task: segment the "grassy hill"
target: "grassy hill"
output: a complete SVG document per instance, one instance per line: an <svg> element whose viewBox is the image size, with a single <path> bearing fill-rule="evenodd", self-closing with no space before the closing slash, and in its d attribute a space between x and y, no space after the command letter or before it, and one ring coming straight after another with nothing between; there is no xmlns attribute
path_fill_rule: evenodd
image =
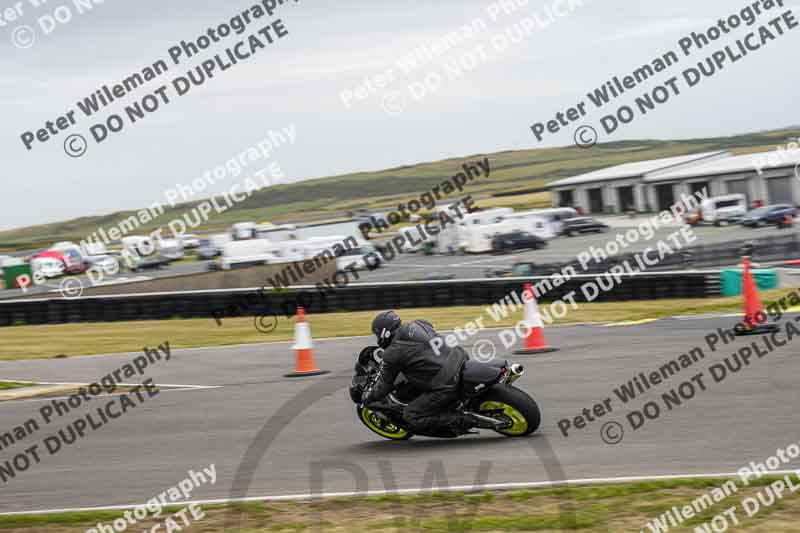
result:
<svg viewBox="0 0 800 533"><path fill-rule="evenodd" d="M201 232L225 228L238 221L297 222L323 218L334 218L357 208L385 208L407 201L456 173L463 162L485 156L490 158L492 169L491 178L472 182L470 189L481 207L509 206L520 209L550 205L548 193L533 193L551 181L623 163L717 150L729 150L735 153L744 153L773 150L777 145L785 145L788 137L800 135L800 127L726 137L669 141L651 140L629 141L601 144L589 150L570 147L509 151L487 154L479 154L394 168L375 172L365 172L322 178L273 187L255 193L251 198L212 218L209 223L195 230ZM84 217L61 222L0 232L0 250L13 250L43 247L61 240L80 240L102 228L109 229L125 218L134 215L136 211L123 211L95 217ZM139 229L138 234L152 231L195 207L200 201L175 206L150 224ZM493 195L519 191L520 195Z"/></svg>

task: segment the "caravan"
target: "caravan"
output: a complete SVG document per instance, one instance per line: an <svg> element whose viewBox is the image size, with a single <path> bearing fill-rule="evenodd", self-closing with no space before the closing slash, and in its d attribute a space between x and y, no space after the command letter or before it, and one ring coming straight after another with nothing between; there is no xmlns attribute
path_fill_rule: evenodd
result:
<svg viewBox="0 0 800 533"><path fill-rule="evenodd" d="M134 256L144 257L152 255L156 252L156 245L152 238L141 236L127 236L122 238L122 244L123 254L128 254Z"/></svg>
<svg viewBox="0 0 800 533"><path fill-rule="evenodd" d="M416 226L411 226L407 227L402 227L397 232L405 238L405 240L402 244L401 249L404 252L414 253L422 250L426 242L423 238L422 234Z"/></svg>
<svg viewBox="0 0 800 533"><path fill-rule="evenodd" d="M505 218L505 222L513 226L513 230L524 231L542 239L547 240L554 238L560 233L561 227L561 221L556 221L554 215L542 215L540 211L533 211L514 213Z"/></svg>
<svg viewBox="0 0 800 533"><path fill-rule="evenodd" d="M256 238L269 240L276 243L299 239L295 225L282 225L278 226L273 224L263 224L256 227Z"/></svg>
<svg viewBox="0 0 800 533"><path fill-rule="evenodd" d="M237 241L255 239L256 233L257 225L253 222L234 223L231 229L231 234L234 240Z"/></svg>
<svg viewBox="0 0 800 533"><path fill-rule="evenodd" d="M531 213L544 218L549 228L547 228L555 234L553 235L561 235L563 231L564 221L578 216L578 213L576 209L569 207L563 207L561 208L556 208L535 210L530 212Z"/></svg>
<svg viewBox="0 0 800 533"><path fill-rule="evenodd" d="M495 234L508 231L507 226L502 225L506 218L514 213L513 208L495 208L465 215L457 227L458 249L463 252L470 253L482 253L491 251L491 241Z"/></svg>
<svg viewBox="0 0 800 533"><path fill-rule="evenodd" d="M742 194L731 194L727 195L704 199L700 206L685 217L686 224L695 225L702 223L714 224L716 226L726 225L730 223L738 223L743 219L747 212L747 202L746 197Z"/></svg>
<svg viewBox="0 0 800 533"><path fill-rule="evenodd" d="M459 228L459 248L466 253L484 253L492 251L493 247L492 242L495 237L500 234L509 233L518 230L519 221L514 221L500 220L496 222L488 224L464 226Z"/></svg>

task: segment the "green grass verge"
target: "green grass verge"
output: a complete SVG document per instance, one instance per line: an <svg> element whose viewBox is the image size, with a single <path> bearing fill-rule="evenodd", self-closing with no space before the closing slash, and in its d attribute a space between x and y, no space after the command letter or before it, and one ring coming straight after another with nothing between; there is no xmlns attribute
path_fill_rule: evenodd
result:
<svg viewBox="0 0 800 533"><path fill-rule="evenodd" d="M251 502L242 504L203 506L205 517L182 531L195 532L226 531L236 533L278 531L373 532L377 531L484 532L582 531L588 533L649 530L646 524L675 506L685 507L713 488L721 487L726 479L677 479L671 480L514 491L510 492L456 493L438 493L419 495L340 498L315 502ZM676 527L670 527L669 532L691 532L729 507L737 505L741 523L737 531L768 531L778 533L795 531L800 512L800 495L786 493L780 502L762 510L753 518L747 518L740 505L741 499L754 496L778 478L764 477L746 487L736 479L737 492ZM83 531L100 523L108 524L124 514L119 511L88 512L9 516L0 517L0 530L15 532L32 531L51 533L65 533ZM137 525L137 531L151 528L155 521L147 520ZM180 508L172 508L161 515L162 520Z"/></svg>
<svg viewBox="0 0 800 533"><path fill-rule="evenodd" d="M144 346L153 346L168 341L172 348L189 348L292 340L294 321L283 316L277 318L275 329L265 335L254 328L254 317L224 318L220 326L212 319L177 319L173 320L21 326L2 328L3 342L0 346L0 360L11 360L140 351ZM633 321L678 315L741 311L741 297L720 298L656 300L583 304L576 310L571 310L564 319L554 322L560 324L583 322L610 322ZM513 325L522 319L522 309L495 323L486 312L486 306L419 308L398 310L404 319L427 318L440 332L464 326L468 322L483 316L484 327L503 327ZM374 312L353 312L312 315L309 319L314 338L368 335ZM761 298L765 303L777 299L791 290L785 289L765 292Z"/></svg>
<svg viewBox="0 0 800 533"><path fill-rule="evenodd" d="M35 383L22 383L14 382L0 381L0 391L5 390L9 390L22 388L34 386L37 384Z"/></svg>

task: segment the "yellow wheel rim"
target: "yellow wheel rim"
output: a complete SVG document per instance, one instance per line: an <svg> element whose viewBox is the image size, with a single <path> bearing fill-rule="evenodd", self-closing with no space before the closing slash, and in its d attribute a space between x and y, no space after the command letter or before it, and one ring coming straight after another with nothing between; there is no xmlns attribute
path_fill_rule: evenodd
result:
<svg viewBox="0 0 800 533"><path fill-rule="evenodd" d="M479 408L479 412L488 411L496 411L501 410L504 416L512 421L512 426L498 431L502 434L515 436L524 434L528 428L528 423L524 416L516 409L513 406L500 402L487 401L482 403Z"/></svg>
<svg viewBox="0 0 800 533"><path fill-rule="evenodd" d="M405 439L409 433L408 431L390 422L386 422L376 415L375 412L367 408L363 408L360 413L361 420L369 429L382 436L389 439Z"/></svg>

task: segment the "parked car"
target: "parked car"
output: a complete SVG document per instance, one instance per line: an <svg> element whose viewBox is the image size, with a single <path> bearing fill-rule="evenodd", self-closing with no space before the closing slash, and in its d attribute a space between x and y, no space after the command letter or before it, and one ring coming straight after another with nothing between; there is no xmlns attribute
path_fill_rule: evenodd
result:
<svg viewBox="0 0 800 533"><path fill-rule="evenodd" d="M759 227L769 225L776 225L783 226L786 216L790 216L793 220L797 215L797 210L793 206L786 204L777 204L762 207L751 211L742 219L741 224L747 227Z"/></svg>
<svg viewBox="0 0 800 533"><path fill-rule="evenodd" d="M562 234L570 237L576 234L589 233L603 233L609 231L609 226L590 217L575 217L563 221Z"/></svg>
<svg viewBox="0 0 800 533"><path fill-rule="evenodd" d="M337 270L344 270L352 267L354 270L372 270L379 267L384 261L383 257L377 249L371 244L364 244L361 246L350 250L336 258Z"/></svg>
<svg viewBox="0 0 800 533"><path fill-rule="evenodd" d="M55 278L61 276L65 273L65 268L63 260L48 255L35 257L30 262L32 271L34 274L34 279L39 278Z"/></svg>
<svg viewBox="0 0 800 533"><path fill-rule="evenodd" d="M117 259L109 255L97 255L95 256L86 256L85 261L89 268L97 272L110 273L119 272L119 263Z"/></svg>
<svg viewBox="0 0 800 533"><path fill-rule="evenodd" d="M221 251L213 245L210 239L202 239L200 243L196 253L199 259L204 260L208 260L213 259L219 255L220 255Z"/></svg>
<svg viewBox="0 0 800 533"><path fill-rule="evenodd" d="M191 234L185 234L181 236L180 240L184 249L194 249L199 248L201 244L201 240L195 235Z"/></svg>
<svg viewBox="0 0 800 533"><path fill-rule="evenodd" d="M129 256L127 266L133 272L138 272L142 270L157 269L167 268L172 260L168 258L157 254L144 257L133 255Z"/></svg>
<svg viewBox="0 0 800 533"><path fill-rule="evenodd" d="M516 250L532 249L534 250L546 247L547 241L528 232L520 231L514 232L506 233L495 235L492 240L491 250L495 252L510 252Z"/></svg>

